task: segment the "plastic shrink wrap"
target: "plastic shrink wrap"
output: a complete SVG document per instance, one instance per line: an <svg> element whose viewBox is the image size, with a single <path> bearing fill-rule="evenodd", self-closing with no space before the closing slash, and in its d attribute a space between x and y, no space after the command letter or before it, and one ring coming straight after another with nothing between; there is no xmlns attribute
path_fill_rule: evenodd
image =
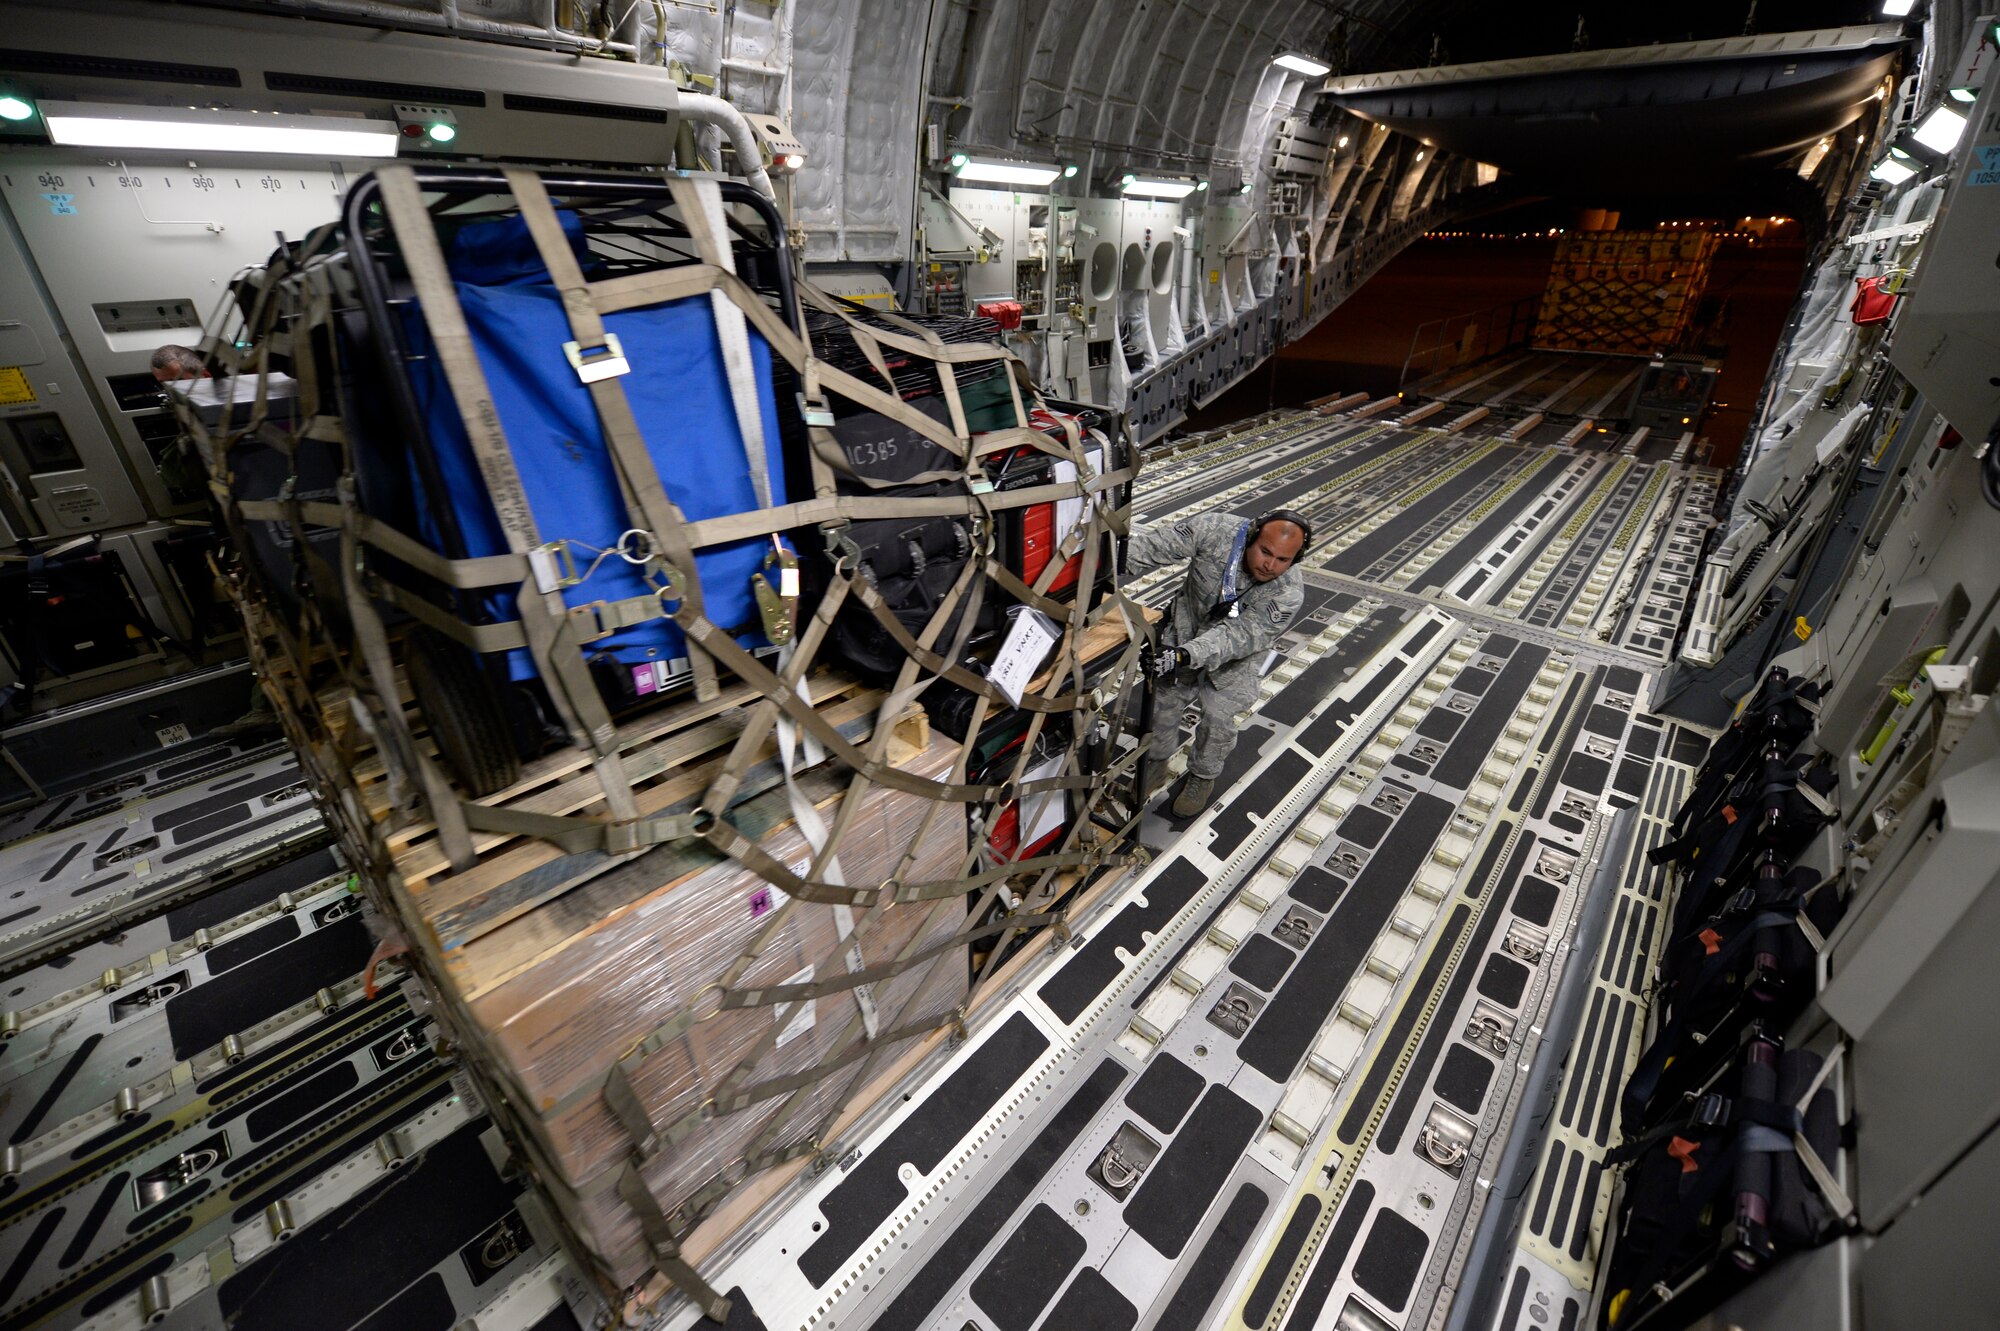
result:
<svg viewBox="0 0 2000 1331"><path fill-rule="evenodd" d="M541 1168L570 1225L619 1279L635 1277L648 1265L637 1221L614 1184L635 1149L632 1135L597 1090L611 1066L651 1032L691 1013L694 1022L630 1071L630 1084L662 1141L640 1172L664 1214L674 1216L691 1196L733 1176L747 1158L810 1139L904 1044L881 1047L793 1090L760 1096L758 1088L827 1063L876 1033L944 1024L964 1000L968 974L963 948L950 948L888 980L795 1003L724 1004L725 974L753 956L727 991L739 995L770 985L825 982L861 966L881 966L940 943L965 925L960 898L857 909L795 901L752 870L714 855L672 848L637 859L615 875L678 870L654 890L636 894L470 1005L485 1068L507 1088L544 1158ZM852 885L949 880L958 875L968 845L965 806L872 787L837 844L840 873ZM761 815L783 819L759 840L766 852L803 875L813 855L779 791L758 797L731 816L745 830ZM846 781L821 770L801 783L829 825L838 813ZM941 740L913 758L906 770L934 779L946 778L957 747ZM722 1090L752 1099L747 1105L705 1108ZM504 927L490 942L507 947Z"/></svg>

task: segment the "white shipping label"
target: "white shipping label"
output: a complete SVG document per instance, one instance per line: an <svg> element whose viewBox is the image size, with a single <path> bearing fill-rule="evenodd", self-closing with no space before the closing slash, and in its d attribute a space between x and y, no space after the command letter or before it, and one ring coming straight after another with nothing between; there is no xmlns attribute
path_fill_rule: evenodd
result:
<svg viewBox="0 0 2000 1331"><path fill-rule="evenodd" d="M1081 524L1086 510L1086 499L1079 497L1057 500L1055 512L1055 540L1058 546ZM1052 479L1059 484L1078 480L1078 468L1069 460L1058 460L1053 464ZM1102 475L1103 455L1101 448L1088 449L1086 455L1093 473ZM1100 494L1100 502L1105 498Z"/></svg>
<svg viewBox="0 0 2000 1331"><path fill-rule="evenodd" d="M1018 706L1029 683L1059 636L1059 629L1052 619L1037 611L1022 609L1015 617L991 668L990 679L1014 705Z"/></svg>

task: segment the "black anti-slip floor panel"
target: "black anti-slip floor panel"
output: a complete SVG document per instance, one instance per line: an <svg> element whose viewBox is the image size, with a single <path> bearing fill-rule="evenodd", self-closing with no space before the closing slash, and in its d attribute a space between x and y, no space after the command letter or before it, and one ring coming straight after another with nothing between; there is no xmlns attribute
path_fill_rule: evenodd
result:
<svg viewBox="0 0 2000 1331"><path fill-rule="evenodd" d="M1085 1267L1076 1277L1052 1311L1045 1325L1048 1331L1064 1331L1068 1328L1092 1331L1130 1331L1138 1319L1138 1308L1094 1268Z"/></svg>
<svg viewBox="0 0 2000 1331"><path fill-rule="evenodd" d="M340 867L333 850L327 846L263 870L170 910L166 915L170 936L177 941L190 937L197 928L211 928L276 898L281 891L302 889L339 871Z"/></svg>
<svg viewBox="0 0 2000 1331"><path fill-rule="evenodd" d="M1584 728L1601 736L1616 739L1623 734L1627 720L1627 714L1600 703L1592 703L1585 714Z"/></svg>
<svg viewBox="0 0 2000 1331"><path fill-rule="evenodd" d="M1252 1184L1243 1183L1186 1272L1153 1331L1201 1331L1212 1324L1207 1313L1269 1206L1269 1197Z"/></svg>
<svg viewBox="0 0 2000 1331"><path fill-rule="evenodd" d="M1489 958L1478 982L1478 989L1481 995L1506 1007L1515 1008L1521 1001L1530 973L1526 966L1508 957L1495 955Z"/></svg>
<svg viewBox="0 0 2000 1331"><path fill-rule="evenodd" d="M1375 1135L1376 1148L1391 1153L1399 1148L1401 1136L1421 1102L1426 1076L1445 1048L1455 1040L1458 1029L1447 1021L1435 1021L1427 1031L1424 1042L1413 1058L1398 1093ZM1529 861L1535 838L1532 833L1523 833L1515 845L1494 896L1495 904L1487 906L1474 927L1463 956L1469 959L1482 954L1504 914L1496 904L1506 896L1506 884L1518 876ZM1441 1014L1459 1011L1475 972L1469 961L1457 970L1437 1010ZM1433 961L1449 949L1449 945L1442 938L1432 954Z"/></svg>
<svg viewBox="0 0 2000 1331"><path fill-rule="evenodd" d="M1436 1092L1443 1100L1476 1119L1488 1088L1495 1066L1491 1060L1475 1052L1469 1046L1454 1043L1446 1052L1435 1083Z"/></svg>
<svg viewBox="0 0 2000 1331"><path fill-rule="evenodd" d="M1296 955L1291 949L1265 935L1255 935L1231 956L1228 969L1254 987L1267 993L1271 992L1289 969Z"/></svg>
<svg viewBox="0 0 2000 1331"><path fill-rule="evenodd" d="M1367 1121L1398 1065L1394 1052L1405 1047L1426 1006L1413 997L1403 1003L1343 1120L1339 1133L1349 1143L1358 1143ZM1455 907L1438 933L1435 943L1409 992L1412 996L1432 993L1470 916L1471 907L1461 904ZM1402 1093L1389 1109L1394 1114L1401 1104L1412 1099L1414 1086L1419 1085L1429 1066L1427 1061L1419 1072L1404 1083ZM1434 1030L1446 1029L1442 1022Z"/></svg>
<svg viewBox="0 0 2000 1331"><path fill-rule="evenodd" d="M1565 783L1591 794L1602 794L1610 771L1610 762L1579 751L1571 754L1565 767L1562 778Z"/></svg>
<svg viewBox="0 0 2000 1331"><path fill-rule="evenodd" d="M1215 838L1213 845L1218 855L1225 858L1237 848L1253 829L1252 815L1267 819L1279 801L1296 789L1311 770L1312 763L1294 751L1288 750L1281 754L1217 815L1210 822Z"/></svg>
<svg viewBox="0 0 2000 1331"><path fill-rule="evenodd" d="M1698 732L1684 727L1676 727L1673 733L1671 756L1673 762L1690 767L1699 767L1707 756L1711 742Z"/></svg>
<svg viewBox="0 0 2000 1331"><path fill-rule="evenodd" d="M1173 1132L1197 1099L1206 1083L1202 1076L1170 1054L1162 1052L1156 1054L1139 1080L1126 1095L1125 1104L1143 1120L1164 1133Z"/></svg>
<svg viewBox="0 0 2000 1331"><path fill-rule="evenodd" d="M93 1032L82 1040L70 1054L59 1073L51 1080L10 1137L10 1144L21 1144L35 1136L43 1121L54 1108L69 1085L87 1064L92 1053L105 1037L102 1032Z"/></svg>
<svg viewBox="0 0 2000 1331"><path fill-rule="evenodd" d="M1494 866L1505 847L1514 825L1511 821L1504 821L1493 826L1489 841L1471 875L1466 881L1465 892L1468 897L1477 898L1484 892L1486 884ZM1526 839L1532 840L1532 834L1528 834Z"/></svg>
<svg viewBox="0 0 2000 1331"><path fill-rule="evenodd" d="M1375 853L1314 938L1303 959L1264 1010L1238 1049L1243 1062L1275 1082L1286 1083L1318 1034L1342 992L1452 813L1452 803L1428 794L1419 794L1401 815L1383 847Z"/></svg>
<svg viewBox="0 0 2000 1331"><path fill-rule="evenodd" d="M276 1140L267 1140L228 1161L222 1168L223 1176L238 1180L231 1187L232 1197L244 1197L268 1180L268 1167L275 1158L279 1169L300 1139L318 1127L336 1122L353 1110L366 1109L371 1114L397 1102L398 1096L421 1090L425 1085L448 1084L448 1078L438 1075L436 1052L426 1048L412 1055L399 1067L396 1076L356 1087L309 1107L309 1116L293 1131Z"/></svg>
<svg viewBox="0 0 2000 1331"><path fill-rule="evenodd" d="M1463 789L1470 783L1490 754L1493 745L1550 653L1545 649L1531 644L1520 644L1437 765L1431 776L1447 786ZM1481 649L1490 652L1496 650L1490 639Z"/></svg>
<svg viewBox="0 0 2000 1331"><path fill-rule="evenodd" d="M1512 911L1522 919L1544 928L1549 924L1560 895L1557 887L1539 878L1530 876L1523 879L1512 904Z"/></svg>
<svg viewBox="0 0 2000 1331"><path fill-rule="evenodd" d="M1401 1312L1407 1303L1428 1248L1428 1238L1424 1231L1387 1207L1378 1212L1354 1264L1353 1275L1357 1285L1391 1311Z"/></svg>
<svg viewBox="0 0 2000 1331"><path fill-rule="evenodd" d="M1336 556L1328 565L1331 571L1351 575L1359 574L1386 556L1453 504L1486 486L1493 476L1516 459L1516 450L1502 447L1482 457Z"/></svg>
<svg viewBox="0 0 2000 1331"><path fill-rule="evenodd" d="M1333 910L1349 882L1320 866L1309 866L1293 881L1288 891L1294 899L1314 910L1323 913Z"/></svg>
<svg viewBox="0 0 2000 1331"><path fill-rule="evenodd" d="M1443 742L1449 742L1463 725L1465 718L1463 714L1439 707L1430 710L1416 728L1418 735Z"/></svg>
<svg viewBox="0 0 2000 1331"><path fill-rule="evenodd" d="M502 1182L479 1140L484 1120L467 1125L426 1151L419 1162L391 1174L252 1265L224 1281L217 1292L226 1325L244 1331L350 1326L379 1305L385 1293L406 1288L512 1209L517 1189Z"/></svg>
<svg viewBox="0 0 2000 1331"><path fill-rule="evenodd" d="M1501 1318L1495 1331L1518 1331L1528 1283L1528 1271L1522 1267L1516 1267Z"/></svg>
<svg viewBox="0 0 2000 1331"><path fill-rule="evenodd" d="M1609 667L1605 682L1609 687L1620 692L1636 695L1642 687L1643 677L1640 671L1627 667Z"/></svg>
<svg viewBox="0 0 2000 1331"><path fill-rule="evenodd" d="M1028 1331L1088 1249L1086 1239L1046 1204L1037 1204L969 1287L972 1298L990 1317L999 1331Z"/></svg>
<svg viewBox="0 0 2000 1331"><path fill-rule="evenodd" d="M238 806L253 805L260 797L297 784L302 780L302 774L296 766L287 767L246 786L239 786L199 799L158 815L152 821L153 832L167 834L190 825L202 825L217 814L226 812ZM190 836L177 836L176 841L191 840Z"/></svg>
<svg viewBox="0 0 2000 1331"><path fill-rule="evenodd" d="M743 1288L738 1286L729 1290L726 1295L731 1304L729 1315L722 1325L722 1331L768 1331L767 1325L756 1312ZM567 1312L566 1305L559 1304L557 1311ZM530 1331L543 1331L542 1327L538 1326Z"/></svg>
<svg viewBox="0 0 2000 1331"><path fill-rule="evenodd" d="M1026 1016L1015 1014L1000 1028L822 1200L821 1209L827 1220L826 1231L797 1259L801 1271L814 1286L823 1285L907 1196L908 1188L899 1175L903 1163L911 1163L925 1176L934 1170L949 1149L989 1113L1002 1094L1048 1049L1049 1041Z"/></svg>
<svg viewBox="0 0 2000 1331"><path fill-rule="evenodd" d="M1227 757L1213 784L1212 793L1217 796L1232 789L1262 758L1268 746L1277 742L1267 729L1260 727L1248 727ZM1185 831L1207 808L1185 817L1173 815L1169 804L1164 798L1156 807L1159 814L1178 832ZM1178 795L1180 788L1178 784L1172 788L1173 795Z"/></svg>
<svg viewBox="0 0 2000 1331"><path fill-rule="evenodd" d="M1358 1180L1351 1187L1334 1222L1323 1241L1309 1273L1287 1315L1284 1325L1287 1331L1312 1331L1334 1286L1345 1267L1348 1255L1373 1203L1375 1187L1367 1180Z"/></svg>
<svg viewBox="0 0 2000 1331"><path fill-rule="evenodd" d="M1038 996L1066 1024L1074 1022L1116 978L1126 964L1116 955L1119 949L1135 955L1142 946L1146 935L1159 932L1173 916L1186 906L1206 882L1206 876L1184 858L1177 857L1145 886L1146 903L1126 905L1064 962L1059 970L1039 987Z"/></svg>
<svg viewBox="0 0 2000 1331"><path fill-rule="evenodd" d="M1322 1203L1316 1195L1306 1194L1301 1199L1287 1223L1244 1307L1243 1317L1246 1324L1253 1327L1261 1326L1268 1316L1322 1210Z"/></svg>
<svg viewBox="0 0 2000 1331"><path fill-rule="evenodd" d="M1451 682L1452 688L1475 697L1483 697L1498 676L1495 672L1474 667L1462 670Z"/></svg>
<svg viewBox="0 0 2000 1331"><path fill-rule="evenodd" d="M294 820L310 810L308 806L301 803L279 807L276 811L215 836L165 852L158 857L162 865L170 865L191 859L223 846L247 844L246 839L250 833ZM154 890L163 890L179 880L163 874L158 880ZM94 884L94 890L109 884Z"/></svg>
<svg viewBox="0 0 2000 1331"><path fill-rule="evenodd" d="M253 1141L263 1141L304 1115L350 1091L360 1083L360 1076L352 1062L343 1060L322 1071L246 1115L245 1127Z"/></svg>
<svg viewBox="0 0 2000 1331"><path fill-rule="evenodd" d="M1406 440L1399 434L1392 431L1345 451L1313 467L1306 468L1285 485L1243 502L1261 511L1286 506L1291 500L1388 451ZM1243 483L1245 477L1240 470L1230 468L1218 473L1220 479L1172 498L1173 508L1140 508L1141 518L1156 520L1170 514L1177 514L1205 500ZM1335 447L1330 441L1318 447ZM1162 500L1147 501L1157 506Z"/></svg>
<svg viewBox="0 0 2000 1331"><path fill-rule="evenodd" d="M1378 844L1391 825L1391 816L1383 811L1367 806L1360 806L1351 810L1338 826L1340 836L1372 850Z"/></svg>
<svg viewBox="0 0 2000 1331"><path fill-rule="evenodd" d="M183 1060L247 1026L311 997L316 991L356 975L365 966L373 945L363 918L357 914L338 921L168 1000L166 1011L175 1057Z"/></svg>
<svg viewBox="0 0 2000 1331"><path fill-rule="evenodd" d="M1376 613L1356 627L1259 709L1259 715L1281 726L1296 725L1352 671L1360 666L1394 635L1403 622L1404 612L1398 609L1387 609Z"/></svg>
<svg viewBox="0 0 2000 1331"><path fill-rule="evenodd" d="M1408 437L1396 430L1390 430L1357 446L1349 448L1318 466L1305 469L1293 479L1243 502L1257 512L1267 512L1275 508L1290 506L1309 492L1333 481L1408 442ZM1243 477L1238 473L1228 484L1241 484Z"/></svg>
<svg viewBox="0 0 2000 1331"><path fill-rule="evenodd" d="M217 975L254 959L301 936L302 930L296 914L286 914L215 944L207 950L207 960L211 975Z"/></svg>
<svg viewBox="0 0 2000 1331"><path fill-rule="evenodd" d="M1543 487L1533 484L1531 478L1503 500L1475 527L1456 543L1456 548L1471 556L1483 551L1517 520L1518 515L1543 493ZM1428 588L1446 584L1465 567L1462 561L1450 559L1440 559L1411 582L1406 590L1419 595ZM1544 470L1538 469L1533 476L1541 476Z"/></svg>
<svg viewBox="0 0 2000 1331"><path fill-rule="evenodd" d="M449 1331L457 1319L455 1308L444 1279L434 1271L420 1279L355 1327L352 1331Z"/></svg>
<svg viewBox="0 0 2000 1331"><path fill-rule="evenodd" d="M1222 1085L1211 1086L1178 1133L1152 1165L1124 1208L1126 1221L1133 1231L1167 1257L1176 1259L1214 1202L1263 1122L1261 1111Z"/></svg>

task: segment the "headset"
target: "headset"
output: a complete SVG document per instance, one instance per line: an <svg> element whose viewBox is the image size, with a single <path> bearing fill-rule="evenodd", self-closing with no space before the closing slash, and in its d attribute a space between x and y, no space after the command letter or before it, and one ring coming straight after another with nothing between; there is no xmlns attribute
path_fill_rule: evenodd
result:
<svg viewBox="0 0 2000 1331"><path fill-rule="evenodd" d="M1246 547L1255 542L1266 525L1276 521L1288 522L1299 527L1303 534L1303 541L1292 559L1294 564L1312 547L1313 531L1310 520L1296 511L1284 508L1276 508L1265 513L1253 520L1245 540Z"/></svg>

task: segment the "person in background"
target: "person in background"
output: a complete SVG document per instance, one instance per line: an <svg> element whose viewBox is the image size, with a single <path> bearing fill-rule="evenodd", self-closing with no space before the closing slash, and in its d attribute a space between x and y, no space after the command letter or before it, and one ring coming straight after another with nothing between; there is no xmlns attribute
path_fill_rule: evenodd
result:
<svg viewBox="0 0 2000 1331"><path fill-rule="evenodd" d="M210 373L199 352L192 348L178 344L164 344L153 352L150 363L153 377L158 382L164 384L210 377Z"/></svg>
<svg viewBox="0 0 2000 1331"><path fill-rule="evenodd" d="M243 715L212 728L209 733L212 737L237 741L246 746L260 745L281 738L281 726L272 704L261 685L253 678L250 688L249 707ZM207 365L198 350L179 344L163 344L152 353L150 364L153 378L163 386L212 377ZM205 488L206 473L190 442L184 436L173 449L173 466L189 465L198 475L197 484ZM163 457L161 467L162 478L173 488L178 477L170 472L170 464Z"/></svg>
<svg viewBox="0 0 2000 1331"><path fill-rule="evenodd" d="M1201 710L1185 783L1171 807L1175 817L1192 817L1204 808L1238 736L1236 717L1255 703L1265 658L1295 618L1303 602L1303 581L1294 565L1312 539L1309 520L1291 510L1275 509L1253 520L1226 514L1199 515L1133 534L1128 544L1128 574L1135 576L1185 561L1181 588L1162 623L1159 647L1145 662L1154 680L1154 721L1149 752L1141 767L1141 797L1150 797L1164 779L1166 759L1178 746L1182 716L1192 703Z"/></svg>

